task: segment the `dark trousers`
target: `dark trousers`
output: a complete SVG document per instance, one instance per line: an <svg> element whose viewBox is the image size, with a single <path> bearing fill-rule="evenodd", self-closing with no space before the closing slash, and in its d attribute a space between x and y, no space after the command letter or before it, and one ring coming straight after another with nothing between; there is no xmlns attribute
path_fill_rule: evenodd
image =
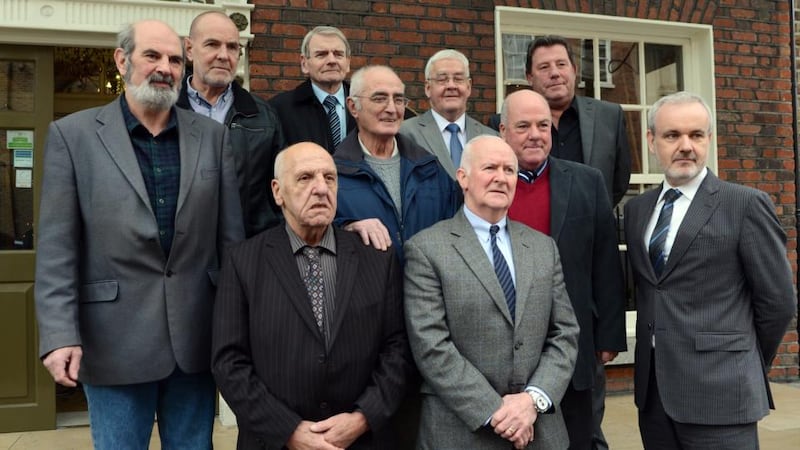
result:
<svg viewBox="0 0 800 450"><path fill-rule="evenodd" d="M569 450L592 450L592 437L594 429L593 411L592 404L592 390L588 389L579 391L574 389L571 383L570 383L562 400L560 406L565 422L570 441Z"/></svg>
<svg viewBox="0 0 800 450"><path fill-rule="evenodd" d="M726 425L705 425L681 423L671 419L665 411L663 406L658 388L655 372L655 355L652 354L648 385L648 390L644 409L639 409L639 427L642 440L645 450L750 450L759 448L757 429L757 423ZM726 395L723 391L719 395Z"/></svg>

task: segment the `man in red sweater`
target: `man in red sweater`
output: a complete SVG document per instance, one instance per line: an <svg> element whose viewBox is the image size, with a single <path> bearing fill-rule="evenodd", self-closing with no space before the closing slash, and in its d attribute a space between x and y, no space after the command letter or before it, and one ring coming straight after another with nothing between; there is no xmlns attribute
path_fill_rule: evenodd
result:
<svg viewBox="0 0 800 450"><path fill-rule="evenodd" d="M579 348L575 371L561 405L570 439L570 449L591 449L593 424L592 405L592 388L595 378L596 361L606 363L614 359L619 351L626 351L625 320L625 296L622 270L617 244L615 221L601 171L583 164L550 157L552 114L544 97L533 91L523 90L511 94L506 98L501 113L500 135L516 153L519 164L519 178L514 199L507 216L551 236L556 242L560 253L566 287L580 327Z"/></svg>

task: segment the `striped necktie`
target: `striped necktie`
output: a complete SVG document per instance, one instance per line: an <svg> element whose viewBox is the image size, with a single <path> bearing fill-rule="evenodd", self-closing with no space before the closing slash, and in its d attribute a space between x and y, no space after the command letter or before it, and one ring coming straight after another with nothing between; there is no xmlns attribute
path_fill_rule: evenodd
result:
<svg viewBox="0 0 800 450"><path fill-rule="evenodd" d="M666 263L665 252L664 248L671 221L674 202L681 196L681 192L676 189L669 189L664 195L664 203L659 215L649 243L649 255L656 277L660 276Z"/></svg>
<svg viewBox="0 0 800 450"><path fill-rule="evenodd" d="M339 116L336 107L338 103L336 97L332 95L328 95L325 99L323 104L327 111L327 116L334 147L338 146L341 141L341 126Z"/></svg>
<svg viewBox="0 0 800 450"><path fill-rule="evenodd" d="M460 162L463 149L461 142L458 135L460 128L458 124L454 123L450 123L444 128L450 132L450 142L449 147L451 159L453 163L456 168L460 167Z"/></svg>
<svg viewBox="0 0 800 450"><path fill-rule="evenodd" d="M499 225L490 225L491 247L495 271L505 296L508 307L512 320L515 320L515 311L516 297L513 279L506 261L496 242L496 236L499 230Z"/></svg>

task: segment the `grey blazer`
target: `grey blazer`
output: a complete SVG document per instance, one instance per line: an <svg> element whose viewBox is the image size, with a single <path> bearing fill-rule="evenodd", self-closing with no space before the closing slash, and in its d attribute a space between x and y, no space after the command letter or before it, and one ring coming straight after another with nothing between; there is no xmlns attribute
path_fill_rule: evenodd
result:
<svg viewBox="0 0 800 450"><path fill-rule="evenodd" d="M436 156L451 178L455 179L456 168L453 163L450 155L449 144L445 142L430 109L422 115L405 120L401 126L400 133L409 137L419 145ZM486 134L495 136L499 135L496 131L487 127L469 116L465 116L465 130L467 141L477 136Z"/></svg>
<svg viewBox="0 0 800 450"><path fill-rule="evenodd" d="M176 108L180 145L180 184L175 221L175 233L168 259L158 241L159 232L142 176L123 117L119 100L107 105L75 113L50 124L45 153L38 239L35 293L41 356L61 347L79 345L84 349L78 378L83 382L100 385L141 383L168 377L176 365L189 374L210 369L211 312L222 247L244 237L236 177L226 127L195 113Z"/></svg>
<svg viewBox="0 0 800 450"><path fill-rule="evenodd" d="M752 423L765 416L773 405L766 376L767 371L796 308L791 269L786 256L785 236L768 195L758 190L722 181L710 172L700 186L678 231L662 275L658 279L654 274L644 240L645 231L659 196L660 187L630 200L625 207L625 229L636 288L637 311L635 369L635 402L640 409L645 407L650 371L653 363L664 410L675 421L694 424L721 425ZM655 348L650 344L655 337Z"/></svg>
<svg viewBox="0 0 800 450"><path fill-rule="evenodd" d="M621 107L617 104L582 96L576 96L575 101L578 112L581 135L583 162L588 165L601 171L604 177L607 190L612 207L616 206L628 190L631 171L631 156L625 127L624 114Z"/></svg>
<svg viewBox="0 0 800 450"><path fill-rule="evenodd" d="M483 425L501 405L503 395L520 392L530 385L543 389L557 406L570 381L577 353L578 326L565 289L557 248L552 239L517 222L509 221L517 294L516 321L512 323L503 292L492 267L462 209L453 218L443 221L419 233L406 243L405 290L406 323L413 355L424 380L419 447L427 449L509 449L511 444ZM568 447L568 438L561 413L557 410L552 414L540 414L535 424L535 439L528 449L563 449Z"/></svg>

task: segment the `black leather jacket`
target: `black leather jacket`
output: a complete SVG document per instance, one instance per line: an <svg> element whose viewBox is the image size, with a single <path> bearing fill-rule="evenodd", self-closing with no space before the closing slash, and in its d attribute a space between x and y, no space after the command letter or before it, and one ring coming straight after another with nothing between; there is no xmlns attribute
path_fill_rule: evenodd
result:
<svg viewBox="0 0 800 450"><path fill-rule="evenodd" d="M234 157L246 235L248 238L282 222L282 215L279 207L275 204L271 189L271 181L274 175L274 162L278 153L286 146L280 122L275 111L266 101L242 88L235 80L232 86L234 102L225 119L225 124L230 130L229 135ZM192 110L186 87L186 78L177 103L177 107Z"/></svg>

